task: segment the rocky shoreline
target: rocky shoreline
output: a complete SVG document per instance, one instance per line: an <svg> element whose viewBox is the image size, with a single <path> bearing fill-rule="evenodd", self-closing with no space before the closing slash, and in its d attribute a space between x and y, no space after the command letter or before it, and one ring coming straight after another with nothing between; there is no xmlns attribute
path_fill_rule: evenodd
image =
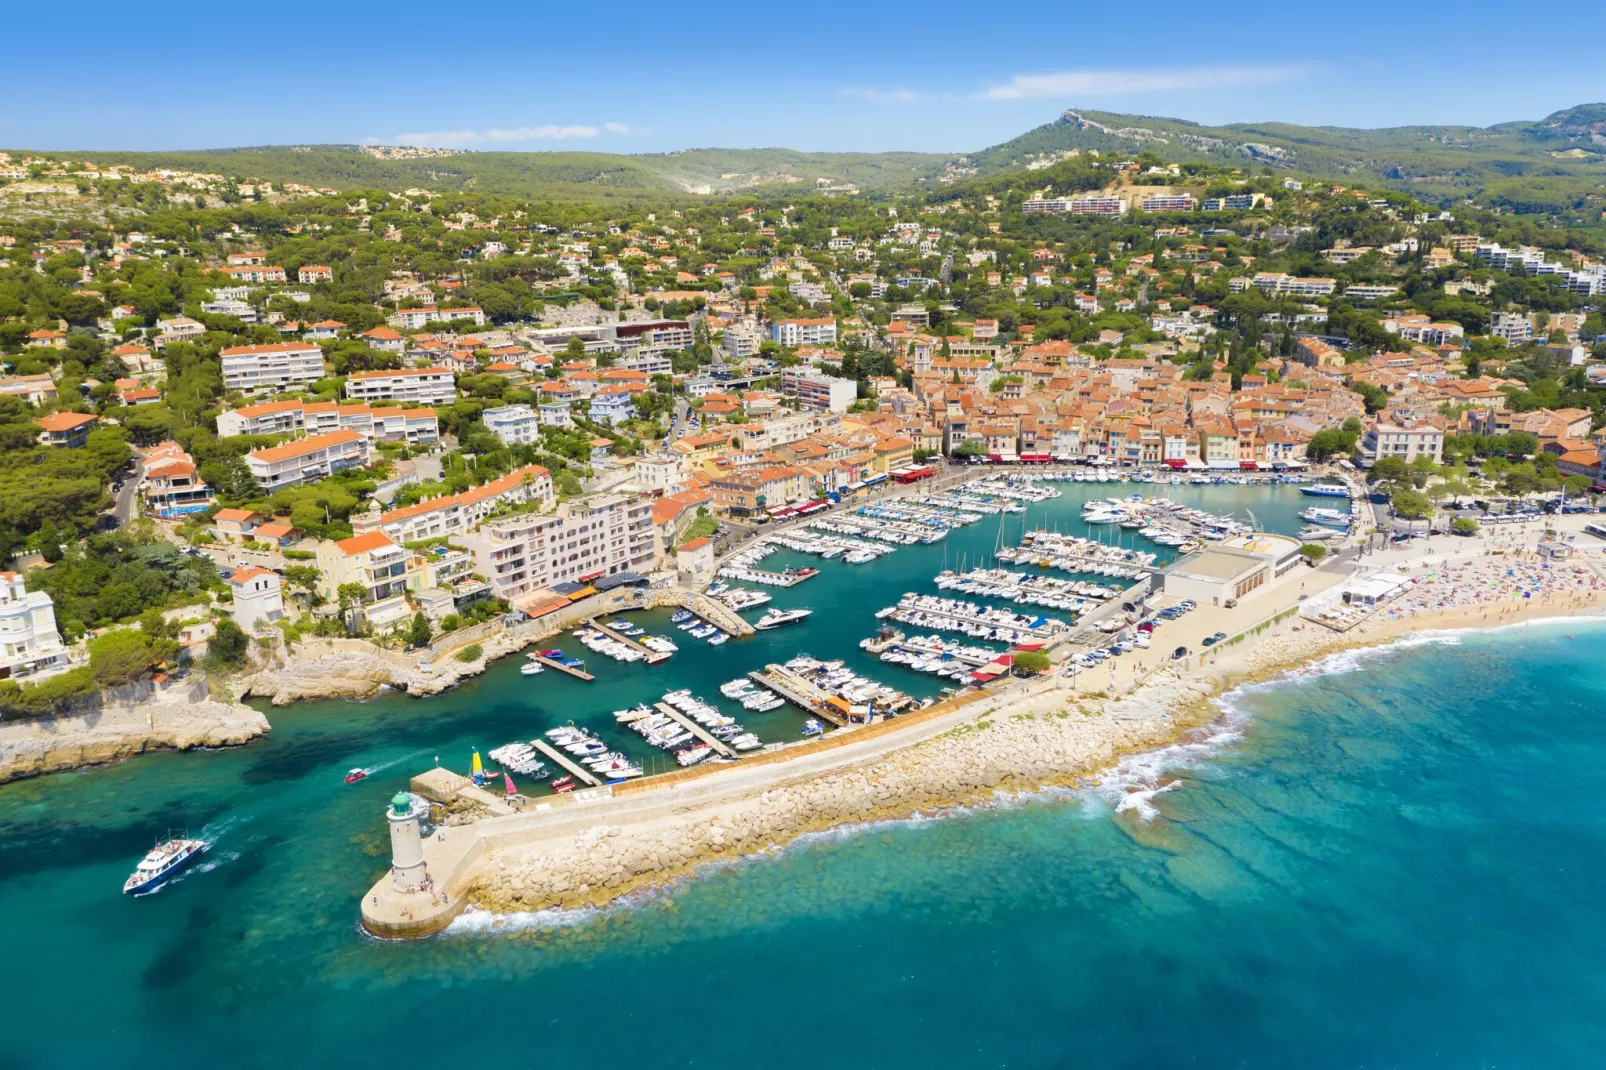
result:
<svg viewBox="0 0 1606 1070"><path fill-rule="evenodd" d="M203 677L195 685L157 694L111 694L94 711L0 725L0 782L118 761L155 750L242 745L271 731L267 717L249 706L210 695Z"/></svg>

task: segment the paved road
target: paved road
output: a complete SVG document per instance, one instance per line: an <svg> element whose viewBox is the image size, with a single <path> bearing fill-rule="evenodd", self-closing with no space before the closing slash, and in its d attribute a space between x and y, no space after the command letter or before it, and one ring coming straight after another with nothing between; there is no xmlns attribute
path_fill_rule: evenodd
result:
<svg viewBox="0 0 1606 1070"><path fill-rule="evenodd" d="M143 473L142 459L136 454L131 463L131 471L126 473L122 487L117 491L114 506L108 515L113 519L112 527L126 526L133 518L138 487Z"/></svg>

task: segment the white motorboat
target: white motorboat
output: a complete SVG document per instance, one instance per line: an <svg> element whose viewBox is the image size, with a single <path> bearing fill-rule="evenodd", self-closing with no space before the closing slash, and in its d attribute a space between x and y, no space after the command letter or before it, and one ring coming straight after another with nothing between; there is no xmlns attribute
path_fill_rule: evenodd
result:
<svg viewBox="0 0 1606 1070"><path fill-rule="evenodd" d="M712 752L712 747L706 744L701 744L679 752L676 756L677 763L683 767L688 767L696 764L707 758Z"/></svg>
<svg viewBox="0 0 1606 1070"><path fill-rule="evenodd" d="M539 674L545 671L545 667L538 663L532 661L521 667L520 671L521 675L531 676Z"/></svg>
<svg viewBox="0 0 1606 1070"><path fill-rule="evenodd" d="M801 609L783 610L776 608L771 608L765 614L754 626L757 630L767 630L780 627L800 621L811 615L813 611L809 609Z"/></svg>
<svg viewBox="0 0 1606 1070"><path fill-rule="evenodd" d="M122 887L125 894L136 895L150 892L172 877L202 852L208 846L202 839L172 838L154 847L140 862Z"/></svg>

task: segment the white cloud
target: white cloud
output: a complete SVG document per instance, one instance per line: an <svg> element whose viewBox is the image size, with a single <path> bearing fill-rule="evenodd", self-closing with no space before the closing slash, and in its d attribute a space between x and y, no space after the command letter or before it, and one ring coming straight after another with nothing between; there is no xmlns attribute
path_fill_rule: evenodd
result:
<svg viewBox="0 0 1606 1070"><path fill-rule="evenodd" d="M388 143L445 148L454 148L491 143L584 139L597 137L601 131L597 126L580 124L568 125L545 124L512 128L468 129L401 133ZM609 132L620 133L626 130L618 124L605 124Z"/></svg>
<svg viewBox="0 0 1606 1070"><path fill-rule="evenodd" d="M925 91L902 88L891 88L859 87L843 87L840 91L840 95L881 103L910 103L924 101L947 95Z"/></svg>
<svg viewBox="0 0 1606 1070"><path fill-rule="evenodd" d="M1306 65L1225 65L1209 67L1108 70L1078 70L1015 76L1006 83L989 87L977 95L981 100L1011 100L1050 97L1122 95L1277 83L1301 77L1311 70Z"/></svg>
<svg viewBox="0 0 1606 1070"><path fill-rule="evenodd" d="M628 125L614 122L605 122L603 127L608 133L619 134L629 134L637 131Z"/></svg>

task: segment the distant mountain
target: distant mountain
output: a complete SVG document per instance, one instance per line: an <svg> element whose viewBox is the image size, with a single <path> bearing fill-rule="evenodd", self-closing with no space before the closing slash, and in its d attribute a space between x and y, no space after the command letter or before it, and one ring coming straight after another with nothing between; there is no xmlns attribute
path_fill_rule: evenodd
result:
<svg viewBox="0 0 1606 1070"><path fill-rule="evenodd" d="M1600 225L1606 197L1606 103L1590 103L1559 111L1543 119L1490 126L1410 126L1376 129L1301 126L1274 122L1207 126L1179 119L1076 109L1006 142L965 156L910 153L812 153L780 148L746 149L701 148L654 154L623 155L592 152L465 152L417 155L350 145L280 146L151 153L88 152L96 162L194 170L337 190L421 188L583 201L691 198L748 191L789 193L829 187L873 193L934 189L972 174L984 178L1046 166L1076 150L1126 154L1149 150L1171 162L1194 160L1238 166L1251 163L1359 185L1394 187L1441 204L1465 198L1515 211L1547 213L1577 225Z"/></svg>
<svg viewBox="0 0 1606 1070"><path fill-rule="evenodd" d="M1072 109L1052 122L969 157L969 162L981 176L1044 164L1072 150L1133 153L1149 150L1171 161L1199 160L1217 163L1256 163L1353 183L1382 185L1408 190L1429 201L1470 198L1520 211L1548 211L1598 222L1606 170L1606 104L1595 103L1559 111L1539 121L1511 122L1485 128L1462 126L1413 126L1373 129L1310 127L1279 123L1246 123L1212 127L1178 119Z"/></svg>
<svg viewBox="0 0 1606 1070"><path fill-rule="evenodd" d="M948 156L910 153L808 153L785 149L692 149L660 154L622 155L591 152L479 152L383 157L354 144L313 146L277 146L153 153L99 151L86 154L102 165L125 163L144 168L173 168L340 190L425 188L437 191L468 191L538 198L601 200L684 195L689 197L747 190L787 190L849 185L866 192L905 188L940 173Z"/></svg>

